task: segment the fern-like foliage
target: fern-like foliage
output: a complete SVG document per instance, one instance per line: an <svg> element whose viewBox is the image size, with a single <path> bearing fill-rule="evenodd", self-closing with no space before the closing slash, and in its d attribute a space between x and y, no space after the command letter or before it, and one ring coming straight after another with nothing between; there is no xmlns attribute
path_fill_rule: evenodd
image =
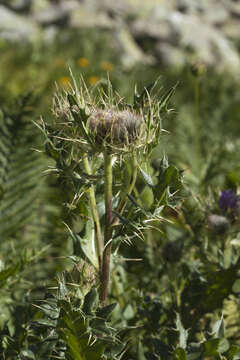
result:
<svg viewBox="0 0 240 360"><path fill-rule="evenodd" d="M6 240L11 236L14 236L19 229L22 229L34 212L34 208L38 195L42 169L43 169L42 160L38 153L33 150L37 143L37 132L31 121L30 116L32 114L31 93L18 100L13 111L4 109L0 110L0 237L1 241Z"/></svg>

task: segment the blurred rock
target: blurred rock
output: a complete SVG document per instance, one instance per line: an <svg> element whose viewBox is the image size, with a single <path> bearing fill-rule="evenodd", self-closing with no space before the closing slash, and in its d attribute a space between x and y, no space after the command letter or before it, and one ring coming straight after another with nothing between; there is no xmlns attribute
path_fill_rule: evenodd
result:
<svg viewBox="0 0 240 360"><path fill-rule="evenodd" d="M107 13L108 16L110 16L110 18L114 18L118 17L125 18L128 14L131 8L130 4L125 0L117 1L115 2L111 0L104 0L100 1L96 1L96 6L98 10L98 11L102 11Z"/></svg>
<svg viewBox="0 0 240 360"><path fill-rule="evenodd" d="M227 40L220 30L205 22L204 22L195 15L185 15L174 12L170 15L170 21L174 29L179 35L179 43L180 47L197 56L202 61L208 65L213 66L217 64L223 69L230 68L234 71L239 70L240 62L238 53L231 42Z"/></svg>
<svg viewBox="0 0 240 360"><path fill-rule="evenodd" d="M239 19L240 17L240 2L238 1L229 1L229 5L228 6L230 13L233 17L235 17Z"/></svg>
<svg viewBox="0 0 240 360"><path fill-rule="evenodd" d="M53 5L51 6L50 6L45 9L41 10L35 14L34 18L37 23L45 27L54 25L57 26L65 27L68 25L70 18L70 10L72 10L66 7L61 5L57 6L58 5Z"/></svg>
<svg viewBox="0 0 240 360"><path fill-rule="evenodd" d="M32 4L32 0L11 0L13 1L9 1L8 5L10 9L17 12L18 13L28 13L31 9Z"/></svg>
<svg viewBox="0 0 240 360"><path fill-rule="evenodd" d="M72 13L70 23L70 27L75 28L91 28L95 27L101 29L112 29L114 25L114 22L106 13L102 12L93 12L93 11L89 5L87 6L79 5L79 7Z"/></svg>
<svg viewBox="0 0 240 360"><path fill-rule="evenodd" d="M166 65L170 65L178 67L181 67L185 65L186 61L186 57L183 52L178 48L167 43L162 42L158 42L155 47L155 53L156 57L162 64Z"/></svg>
<svg viewBox="0 0 240 360"><path fill-rule="evenodd" d="M240 31L240 21L239 21L235 19L230 19L232 20L227 21L223 26L222 30L227 38L233 41L239 37Z"/></svg>
<svg viewBox="0 0 240 360"><path fill-rule="evenodd" d="M204 62L207 66L211 66L221 71L227 69L228 72L239 73L240 69L240 56L238 52L240 24L239 20L240 14L240 0L149 0L144 2L140 0L119 0L115 2L111 0L1 0L2 5L0 9L0 36L15 42L23 38L28 41L38 31L42 28L44 33L48 27L65 27L82 29L87 28L93 28L97 31L102 29L111 31L114 46L118 46L122 61L129 67L140 61L158 62L175 66L181 66L192 61L193 58ZM49 38L43 34L43 39ZM19 14L25 15L20 18Z"/></svg>
<svg viewBox="0 0 240 360"><path fill-rule="evenodd" d="M122 53L122 58L121 56L122 62L124 67L129 68L133 67L136 63L149 63L153 62L153 60L150 56L146 56L145 54L142 50L135 42L133 38L130 33L126 27L124 28L122 27L115 33L115 37L118 43Z"/></svg>
<svg viewBox="0 0 240 360"><path fill-rule="evenodd" d="M226 8L222 6L215 6L209 5L207 10L204 14L204 18L205 22L206 22L213 25L218 26L218 27L222 25L229 19L230 15Z"/></svg>
<svg viewBox="0 0 240 360"><path fill-rule="evenodd" d="M37 25L33 21L29 19L16 14L5 7L0 5L0 38L12 41L19 42L24 41L22 40L28 41L33 40L38 34L39 29Z"/></svg>

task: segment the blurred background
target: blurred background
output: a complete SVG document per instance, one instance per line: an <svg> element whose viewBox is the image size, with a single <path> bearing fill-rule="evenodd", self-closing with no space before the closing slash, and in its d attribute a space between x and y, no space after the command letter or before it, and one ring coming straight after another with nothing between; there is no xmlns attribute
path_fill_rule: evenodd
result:
<svg viewBox="0 0 240 360"><path fill-rule="evenodd" d="M209 1L205 0L149 0L145 2L138 0L121 0L114 2L107 0L0 0L0 8L1 84L15 95L29 88L45 89L44 93L51 92L55 81L64 86L68 84L69 66L76 72L83 75L91 86L108 72L121 90L127 95L128 90L136 80L143 83L159 76L166 78L166 71L180 72L190 64L201 61L209 70L209 74L226 72L227 76L239 77L239 59L240 3L236 0Z"/></svg>

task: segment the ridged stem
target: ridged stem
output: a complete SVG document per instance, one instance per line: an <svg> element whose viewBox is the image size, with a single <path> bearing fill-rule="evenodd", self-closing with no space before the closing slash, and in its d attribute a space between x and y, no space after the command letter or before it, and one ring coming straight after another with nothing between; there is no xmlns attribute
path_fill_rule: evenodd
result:
<svg viewBox="0 0 240 360"><path fill-rule="evenodd" d="M112 222L113 218L112 211L112 156L108 152L106 148L104 154L105 190L105 218L104 241L104 245L103 256L101 277L100 292L100 299L103 305L106 305L109 285L110 279L110 264L111 260L112 238Z"/></svg>
<svg viewBox="0 0 240 360"><path fill-rule="evenodd" d="M122 214L126 205L127 201L127 195L132 193L133 189L134 189L137 177L138 164L137 163L136 153L133 153L132 158L132 168L131 181L130 181L126 190L126 194L119 204L118 209L117 209L119 214Z"/></svg>
<svg viewBox="0 0 240 360"><path fill-rule="evenodd" d="M196 148L196 152L198 156L198 158L201 162L202 156L201 138L200 135L200 128L199 109L199 79L197 78L195 78L194 83L194 88L195 106L195 120L194 125L195 123L195 130Z"/></svg>
<svg viewBox="0 0 240 360"><path fill-rule="evenodd" d="M89 189L89 197L92 215L94 223L95 235L95 245L97 253L98 260L99 272L101 272L102 266L102 259L103 245L101 229L99 217L97 209L94 185L91 185ZM88 159L87 154L84 154L83 158L83 162L85 170L88 175L92 175L92 170L89 163Z"/></svg>

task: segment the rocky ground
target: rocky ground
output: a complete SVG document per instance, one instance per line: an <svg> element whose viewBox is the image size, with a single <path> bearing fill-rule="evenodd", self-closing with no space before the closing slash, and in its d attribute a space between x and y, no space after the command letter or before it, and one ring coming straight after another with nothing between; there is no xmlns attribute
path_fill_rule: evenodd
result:
<svg viewBox="0 0 240 360"><path fill-rule="evenodd" d="M130 67L139 61L154 63L175 65L180 67L187 62L198 60L202 61L211 67L236 73L240 70L239 40L240 28L240 0L150 0L146 1L138 0L119 0L115 2L110 0L0 0L0 38L18 42L24 41L29 42L40 40L51 41L58 32L68 28L73 29L92 28L108 30L112 32L114 45L120 48L124 65Z"/></svg>

